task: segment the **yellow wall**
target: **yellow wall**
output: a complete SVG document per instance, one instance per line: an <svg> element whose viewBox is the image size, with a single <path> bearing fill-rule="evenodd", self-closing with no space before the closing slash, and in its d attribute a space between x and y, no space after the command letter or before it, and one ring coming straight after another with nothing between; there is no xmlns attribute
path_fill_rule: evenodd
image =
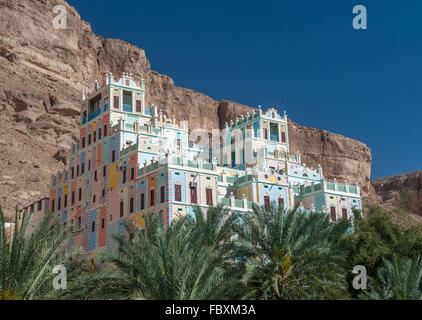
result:
<svg viewBox="0 0 422 320"><path fill-rule="evenodd" d="M115 163L110 165L110 173L109 186L110 190L112 187L114 191L117 187L118 183L118 176L119 178L118 171L118 163Z"/></svg>

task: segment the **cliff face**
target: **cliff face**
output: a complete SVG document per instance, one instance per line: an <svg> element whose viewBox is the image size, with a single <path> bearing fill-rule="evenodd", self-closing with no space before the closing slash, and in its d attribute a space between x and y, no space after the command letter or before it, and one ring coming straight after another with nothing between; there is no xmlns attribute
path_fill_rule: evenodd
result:
<svg viewBox="0 0 422 320"><path fill-rule="evenodd" d="M399 196L401 192L405 193L405 197L409 199L407 203L411 212L422 217L422 171L417 171L415 172L408 173L395 176L376 179L372 181L374 187L378 196L383 204L392 205L397 205L400 197Z"/></svg>
<svg viewBox="0 0 422 320"><path fill-rule="evenodd" d="M328 179L338 178L339 182L346 180L351 184L357 182L360 184L363 197L375 199L374 190L370 182L371 168L372 158L371 151L364 143L336 134L324 130L300 126L293 122L289 122L289 138L291 142L290 149L292 153L299 151L301 152L303 161L307 165L316 168L318 164L322 165L324 176Z"/></svg>
<svg viewBox="0 0 422 320"><path fill-rule="evenodd" d="M117 39L104 39L92 33L90 25L82 20L76 10L61 0L0 0L0 203L9 215L15 206L25 206L48 194L49 175L65 165L67 151L73 139L78 138L79 104L82 90L86 87L92 88L95 79L102 83L104 72L111 71L118 77L124 72L130 71L137 81L144 77L147 87L147 103L155 103L169 115L175 115L178 120L188 120L191 128L220 128L225 122L251 108L230 101L217 101L201 93L175 86L172 79L152 70L143 50ZM369 179L371 164L370 150L360 142L321 130L301 127L294 123L290 124L290 139L293 151L300 150L306 163L312 166L322 163L326 177L335 177L361 183L364 196L371 194ZM53 8L57 5L64 5L67 9L67 30L57 30L53 28Z"/></svg>

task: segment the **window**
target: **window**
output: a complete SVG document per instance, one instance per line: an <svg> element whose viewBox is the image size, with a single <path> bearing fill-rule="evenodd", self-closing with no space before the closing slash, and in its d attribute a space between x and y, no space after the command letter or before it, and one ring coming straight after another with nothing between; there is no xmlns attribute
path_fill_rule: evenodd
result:
<svg viewBox="0 0 422 320"><path fill-rule="evenodd" d="M97 174L97 170L95 170L94 173L94 180L97 181L98 181Z"/></svg>
<svg viewBox="0 0 422 320"><path fill-rule="evenodd" d="M105 189L103 189L102 192L102 198L106 197L105 196Z"/></svg>
<svg viewBox="0 0 422 320"><path fill-rule="evenodd" d="M96 97L89 101L89 113L92 113L98 110L101 98L101 94L100 94L96 96Z"/></svg>
<svg viewBox="0 0 422 320"><path fill-rule="evenodd" d="M96 142L96 131L94 131L93 134L93 141Z"/></svg>
<svg viewBox="0 0 422 320"><path fill-rule="evenodd" d="M92 232L95 232L95 221L93 221L92 224Z"/></svg>
<svg viewBox="0 0 422 320"><path fill-rule="evenodd" d="M52 208L52 212L56 211L55 210L55 200L53 199L51 204Z"/></svg>
<svg viewBox="0 0 422 320"><path fill-rule="evenodd" d="M263 135L264 137L262 138L267 139L268 139L268 130L269 129L265 128L263 130Z"/></svg>
<svg viewBox="0 0 422 320"><path fill-rule="evenodd" d="M61 197L59 197L58 200L58 210L61 210ZM31 212L33 212L33 209L32 211L33 207L31 207Z"/></svg>
<svg viewBox="0 0 422 320"><path fill-rule="evenodd" d="M126 177L127 173L126 175L126 169L124 169L123 172L123 179L122 183L125 184L126 182Z"/></svg>
<svg viewBox="0 0 422 320"><path fill-rule="evenodd" d="M111 214L109 218L110 219L110 223L113 219L112 215Z"/></svg>
<svg viewBox="0 0 422 320"><path fill-rule="evenodd" d="M106 177L107 172L107 168L104 164L103 169L103 177Z"/></svg>
<svg viewBox="0 0 422 320"><path fill-rule="evenodd" d="M81 216L79 216L78 219L78 227L81 227Z"/></svg>
<svg viewBox="0 0 422 320"><path fill-rule="evenodd" d="M342 208L342 218L344 219L348 219L348 213L346 208Z"/></svg>
<svg viewBox="0 0 422 320"><path fill-rule="evenodd" d="M71 195L72 199L71 202L72 200L72 206L75 202L75 191L72 191L72 197Z"/></svg>
<svg viewBox="0 0 422 320"><path fill-rule="evenodd" d="M124 91L123 94L123 105L133 106L132 105L132 92L128 91Z"/></svg>
<svg viewBox="0 0 422 320"><path fill-rule="evenodd" d="M79 188L79 195L78 199L80 199L77 201L81 201L82 199L82 188Z"/></svg>
<svg viewBox="0 0 422 320"><path fill-rule="evenodd" d="M74 177L74 167L71 167L71 176L73 180Z"/></svg>
<svg viewBox="0 0 422 320"><path fill-rule="evenodd" d="M40 211L42 208L42 201L40 200L37 204L37 211Z"/></svg>
<svg viewBox="0 0 422 320"><path fill-rule="evenodd" d="M212 189L206 189L206 201L207 205L212 206L213 204Z"/></svg>
<svg viewBox="0 0 422 320"><path fill-rule="evenodd" d="M93 198L93 203L97 202L96 201L96 195L94 195Z"/></svg>
<svg viewBox="0 0 422 320"><path fill-rule="evenodd" d="M76 175L78 178L79 174L79 165L77 165Z"/></svg>
<svg viewBox="0 0 422 320"><path fill-rule="evenodd" d="M130 213L133 213L134 211L134 199L132 196L130 199Z"/></svg>
<svg viewBox="0 0 422 320"><path fill-rule="evenodd" d="M276 123L270 123L270 140L273 141L279 141L278 126Z"/></svg>
<svg viewBox="0 0 422 320"><path fill-rule="evenodd" d="M66 193L64 196L64 208L68 207L67 206L68 199L68 195Z"/></svg>
<svg viewBox="0 0 422 320"><path fill-rule="evenodd" d="M265 209L268 213L270 210L270 200L269 196L264 196L264 203Z"/></svg>
<svg viewBox="0 0 422 320"><path fill-rule="evenodd" d="M175 201L179 201L180 202L182 201L181 192L181 185L177 184L175 184Z"/></svg>
<svg viewBox="0 0 422 320"><path fill-rule="evenodd" d="M131 169L131 176L130 180L133 180L135 177L135 169L133 166Z"/></svg>
<svg viewBox="0 0 422 320"><path fill-rule="evenodd" d="M88 160L88 171L92 170L91 169L91 160Z"/></svg>
<svg viewBox="0 0 422 320"><path fill-rule="evenodd" d="M286 133L285 132L281 132L281 134L282 142L285 143L286 141Z"/></svg>
<svg viewBox="0 0 422 320"><path fill-rule="evenodd" d="M160 189L160 199L161 203L165 202L165 186L161 186Z"/></svg>
<svg viewBox="0 0 422 320"><path fill-rule="evenodd" d="M278 202L279 208L285 209L284 208L284 200L281 196L279 199L278 197Z"/></svg>
<svg viewBox="0 0 422 320"><path fill-rule="evenodd" d="M107 124L104 124L104 136L108 135L107 134Z"/></svg>
<svg viewBox="0 0 422 320"><path fill-rule="evenodd" d="M115 150L112 150L112 162L115 162Z"/></svg>
<svg viewBox="0 0 422 320"><path fill-rule="evenodd" d="M114 96L114 108L119 109L119 100L120 100L118 96Z"/></svg>
<svg viewBox="0 0 422 320"><path fill-rule="evenodd" d="M85 148L85 137L82 137L82 148Z"/></svg>
<svg viewBox="0 0 422 320"><path fill-rule="evenodd" d="M142 191L140 198L140 206L141 208L139 209L144 210L145 208L145 195Z"/></svg>
<svg viewBox="0 0 422 320"><path fill-rule="evenodd" d="M88 134L88 145L92 144L91 143L91 134Z"/></svg>
<svg viewBox="0 0 422 320"><path fill-rule="evenodd" d="M103 217L101 223L101 228L104 229L105 225L105 220Z"/></svg>
<svg viewBox="0 0 422 320"><path fill-rule="evenodd" d="M102 132L100 127L98 130L98 139L101 139L101 134Z"/></svg>
<svg viewBox="0 0 422 320"><path fill-rule="evenodd" d="M124 205L123 201L120 201L120 209L119 214L120 212L120 217L123 217L124 211Z"/></svg>
<svg viewBox="0 0 422 320"><path fill-rule="evenodd" d="M84 173L85 165L83 162L81 165L81 173L83 176Z"/></svg>
<svg viewBox="0 0 422 320"><path fill-rule="evenodd" d="M191 186L190 189L191 203L197 204L197 187L193 186Z"/></svg>
<svg viewBox="0 0 422 320"><path fill-rule="evenodd" d="M330 207L331 219L332 221L336 221L336 212L335 207Z"/></svg>
<svg viewBox="0 0 422 320"><path fill-rule="evenodd" d="M142 101L138 100L136 102L136 112L140 112L138 113L142 112L142 109L141 102Z"/></svg>
<svg viewBox="0 0 422 320"><path fill-rule="evenodd" d="M154 206L154 201L155 199L154 200L155 193L154 195L154 190L151 190L150 193L150 206Z"/></svg>

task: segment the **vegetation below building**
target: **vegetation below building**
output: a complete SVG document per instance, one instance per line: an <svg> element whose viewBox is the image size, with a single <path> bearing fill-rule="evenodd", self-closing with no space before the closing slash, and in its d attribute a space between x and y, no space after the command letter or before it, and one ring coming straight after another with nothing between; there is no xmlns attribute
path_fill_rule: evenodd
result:
<svg viewBox="0 0 422 320"><path fill-rule="evenodd" d="M148 220L143 231L130 223L126 224L127 234L115 235L119 245L118 251L99 249L92 260L83 259L80 251L64 252L62 249L72 230L60 230L48 214L28 239L24 237L29 216L23 218L21 226L11 231L6 230L2 212L0 219L0 299L179 299L183 300L210 299L422 299L422 233L421 225L401 226L394 223L392 217L396 215L408 215L406 211L399 209L388 211L378 206L372 207L365 220L355 213L353 221L343 220L331 223L328 215L320 213L306 213L299 210L285 211L273 208L267 213L263 207L254 206L253 212L241 215L231 214L221 206L210 209L205 215L200 209L195 209L195 219L188 216L176 218L166 229L160 220ZM367 268L368 286L366 290L355 290L352 285L355 275L351 272L356 265L363 265ZM65 264L67 271L67 290L53 290L54 265Z"/></svg>

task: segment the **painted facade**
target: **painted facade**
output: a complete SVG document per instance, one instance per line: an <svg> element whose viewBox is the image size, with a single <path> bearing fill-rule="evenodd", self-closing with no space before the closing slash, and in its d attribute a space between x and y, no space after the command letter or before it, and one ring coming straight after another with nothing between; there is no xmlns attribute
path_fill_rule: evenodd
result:
<svg viewBox="0 0 422 320"><path fill-rule="evenodd" d="M167 224L181 215L193 215L193 208L198 205L205 211L210 207L221 203L232 211L245 212L252 209L252 204L256 203L268 208L275 204L291 210L298 205L305 210L332 212L332 220L352 217L352 208L361 209L360 186L327 182L323 175L321 165L316 170L301 163L300 154L290 154L287 115L280 115L274 108L264 111L260 108L227 123L217 139L209 146L191 142L187 122L176 123L175 117L168 117L154 105L145 106L146 89L143 81L138 86L129 74L124 74L117 82L111 74L107 74L105 84L101 89L97 82L92 92L85 91L82 98L81 113L80 140L73 145L68 169L51 177L50 207L62 225L72 225L73 235L70 245L82 247L87 253L101 247L117 248L112 235L117 232L125 233L124 221L130 220L141 229L145 224L145 217L150 216L161 219Z"/></svg>

